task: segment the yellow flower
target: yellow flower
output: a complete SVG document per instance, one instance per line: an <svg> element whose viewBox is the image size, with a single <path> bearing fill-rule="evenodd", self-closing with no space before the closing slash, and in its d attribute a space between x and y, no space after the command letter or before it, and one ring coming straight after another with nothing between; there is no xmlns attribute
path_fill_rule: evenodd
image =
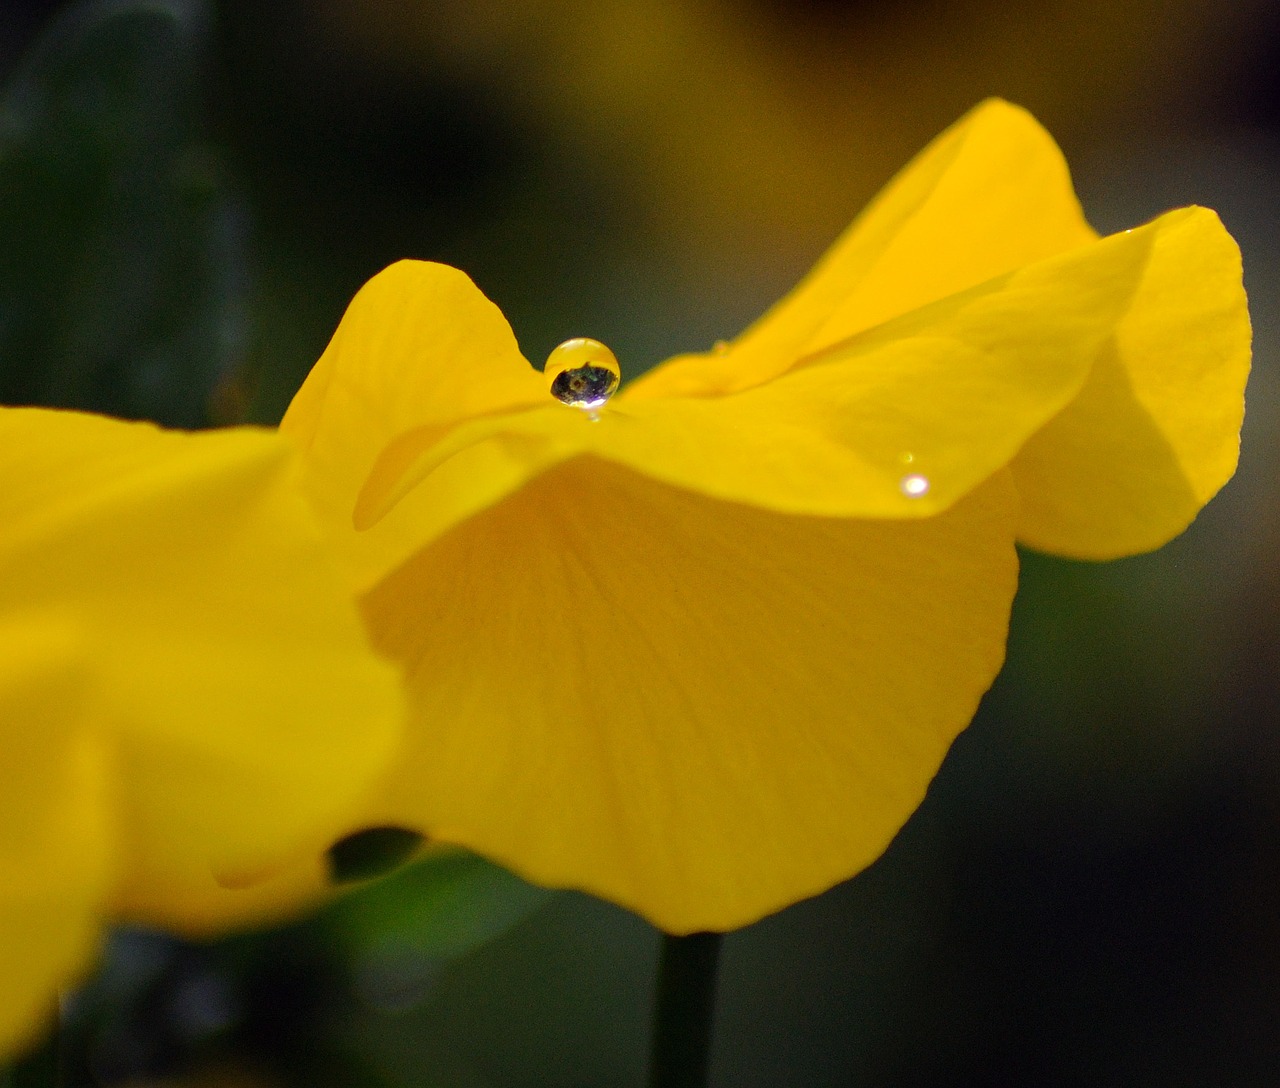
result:
<svg viewBox="0 0 1280 1088"><path fill-rule="evenodd" d="M1016 572L1015 540L1068 556L1103 558L1152 549L1180 531L1234 470L1250 343L1237 249L1210 210L1186 208L1103 240L1084 222L1059 150L1026 112L992 100L938 138L872 204L796 290L729 346L664 362L594 412L559 404L523 358L502 315L458 270L402 261L363 287L281 424L304 452L309 490L343 553L376 644L407 667L412 722L406 749L365 810L367 823L401 823L490 856L540 883L584 889L634 909L671 933L738 927L856 873L876 858L909 815L1001 665Z"/></svg>
<svg viewBox="0 0 1280 1088"><path fill-rule="evenodd" d="M293 889L234 893L217 883L260 876L304 849L314 854L348 822L354 796L386 762L397 736L402 697L394 670L371 652L357 614L298 483L293 451L276 433L243 429L189 435L75 412L4 408L0 410L0 826L0 1055L20 1047L55 1006L56 991L90 964L101 918L116 916L198 930L258 918L287 907Z"/></svg>

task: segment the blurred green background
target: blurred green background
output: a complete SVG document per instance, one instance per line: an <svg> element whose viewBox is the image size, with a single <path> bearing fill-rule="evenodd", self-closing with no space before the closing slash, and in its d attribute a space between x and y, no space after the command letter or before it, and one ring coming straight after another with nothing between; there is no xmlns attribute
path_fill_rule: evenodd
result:
<svg viewBox="0 0 1280 1088"><path fill-rule="evenodd" d="M1119 230L1183 202L1214 206L1242 245L1257 342L1240 473L1189 532L1156 555L1098 567L1026 556L1005 672L948 759L926 802L883 859L861 877L727 939L713 1083L725 1086L1264 1086L1280 1081L1280 6L1265 0L846 0L506 0L180 0L82 5L0 0L0 401L73 405L189 426L277 418L362 281L400 256L443 260L466 269L508 316L531 361L571 334L604 339L629 373L733 334L790 286L876 189L925 141L981 98L996 93L1030 107L1062 143L1093 224ZM72 1083L125 1084L627 1088L642 1084L657 934L630 915L578 895L546 893L461 855L410 867L299 925L202 946L139 931L118 934L100 976L68 1006Z"/></svg>

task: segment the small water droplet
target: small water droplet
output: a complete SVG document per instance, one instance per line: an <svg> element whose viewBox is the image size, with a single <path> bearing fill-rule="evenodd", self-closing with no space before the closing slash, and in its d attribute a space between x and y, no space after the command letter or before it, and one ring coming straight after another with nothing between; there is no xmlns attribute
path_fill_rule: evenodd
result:
<svg viewBox="0 0 1280 1088"><path fill-rule="evenodd" d="M910 474L901 479L899 486L903 494L909 498L918 498L927 494L930 488L930 482L927 477L919 474Z"/></svg>
<svg viewBox="0 0 1280 1088"><path fill-rule="evenodd" d="M899 461L904 465L908 465L913 463L915 459L914 453L909 452L904 452L899 455Z"/></svg>
<svg viewBox="0 0 1280 1088"><path fill-rule="evenodd" d="M551 352L544 367L551 395L563 403L592 413L606 403L616 390L620 380L620 368L614 355L603 343L587 338L573 338L562 343Z"/></svg>

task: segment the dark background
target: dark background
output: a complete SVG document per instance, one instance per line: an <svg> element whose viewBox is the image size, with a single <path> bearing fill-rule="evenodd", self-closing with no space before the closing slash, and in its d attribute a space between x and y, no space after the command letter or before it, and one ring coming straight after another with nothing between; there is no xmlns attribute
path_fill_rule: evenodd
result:
<svg viewBox="0 0 1280 1088"><path fill-rule="evenodd" d="M71 404L187 425L277 419L361 282L400 256L439 259L463 267L504 310L534 364L570 334L604 339L629 373L732 335L793 282L878 187L923 143L981 98L996 93L1029 107L1061 141L1094 225L1119 230L1183 202L1214 206L1243 247L1257 346L1240 474L1182 538L1155 555L1097 567L1026 556L1006 669L917 814L884 858L861 877L727 939L714 1083L728 1086L1263 1086L1280 1082L1280 333L1280 6L1263 0L1094 0L638 1L336 0L163 4L171 25L121 37L49 38L36 60L19 61L64 5L0 0L0 73L10 85L0 165L0 400ZM116 938L103 974L69 1010L76 1080L142 1085L629 1086L641 1084L657 935L630 915L576 895L543 895L483 865L443 873L418 871L307 924L201 947L135 931ZM71 104L50 120L27 93L33 80ZM98 64L111 94L83 91Z"/></svg>

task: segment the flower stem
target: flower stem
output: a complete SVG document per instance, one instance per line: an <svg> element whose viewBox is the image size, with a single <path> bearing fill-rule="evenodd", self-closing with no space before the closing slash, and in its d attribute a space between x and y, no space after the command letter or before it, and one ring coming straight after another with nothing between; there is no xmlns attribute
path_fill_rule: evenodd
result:
<svg viewBox="0 0 1280 1088"><path fill-rule="evenodd" d="M722 937L721 933L697 933L686 936L664 935L658 970L653 1036L648 1088L705 1088L708 1082L714 1015L718 960Z"/></svg>

